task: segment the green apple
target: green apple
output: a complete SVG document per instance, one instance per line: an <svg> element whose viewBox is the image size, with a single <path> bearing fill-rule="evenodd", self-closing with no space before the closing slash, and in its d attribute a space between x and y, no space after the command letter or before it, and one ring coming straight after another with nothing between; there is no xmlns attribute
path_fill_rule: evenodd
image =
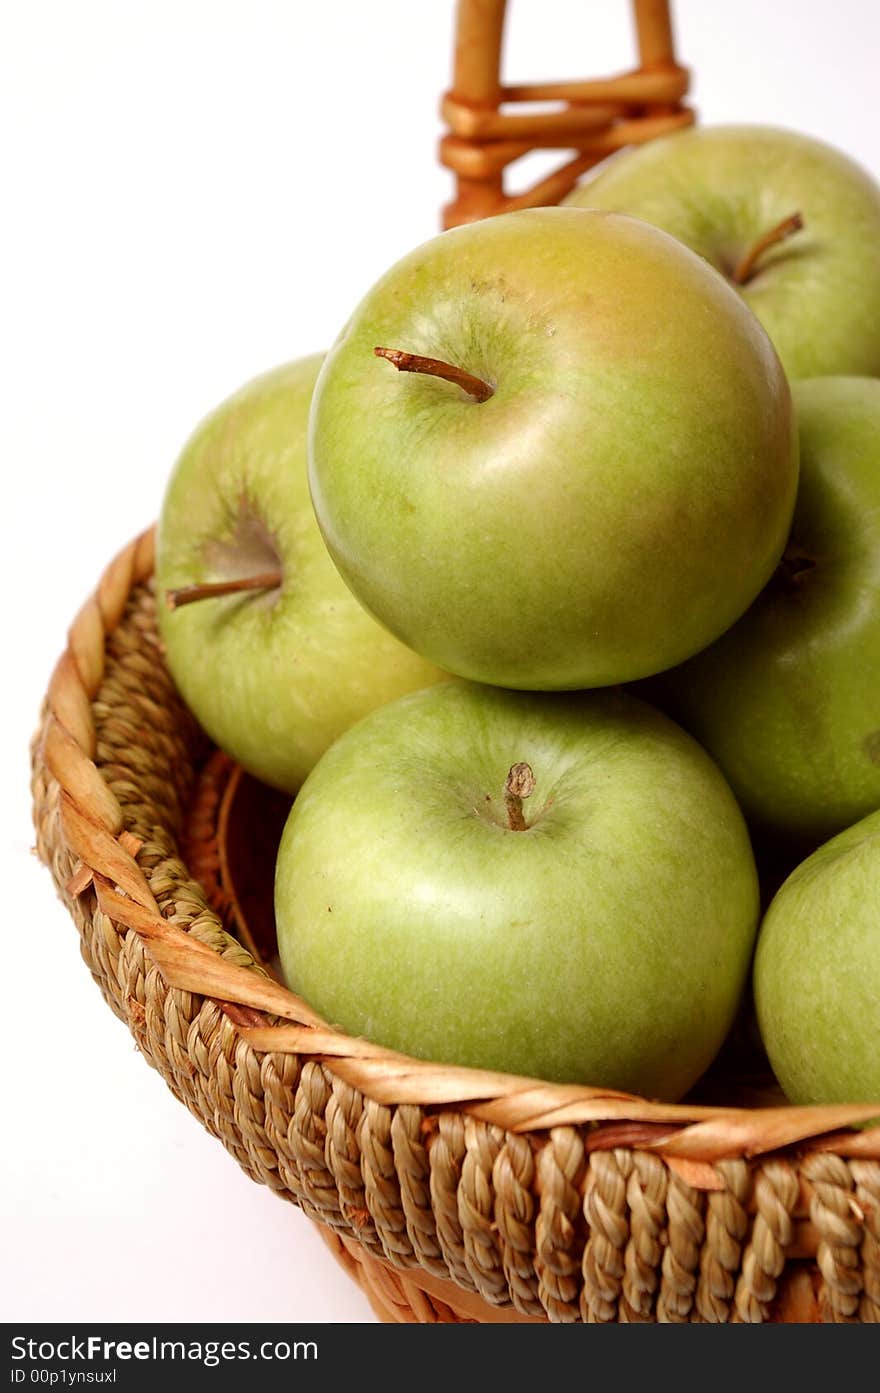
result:
<svg viewBox="0 0 880 1393"><path fill-rule="evenodd" d="M303 786L285 828L277 859L275 902L280 956L287 982L331 1023L400 1051L430 1060L629 1090L663 1098L680 1097L705 1069L724 1040L746 981L759 910L755 867L743 818L724 780L700 747L658 711L622 692L537 695L500 690L455 680L401 699L364 719L326 753Z"/></svg>
<svg viewBox="0 0 880 1393"><path fill-rule="evenodd" d="M697 128L660 138L613 156L565 201L575 206L625 211L669 232L705 258L732 281L767 330L790 377L880 374L880 185L849 158L821 141L783 129L739 125Z"/></svg>
<svg viewBox="0 0 880 1393"><path fill-rule="evenodd" d="M157 532L158 623L169 667L183 698L211 738L260 780L294 792L331 740L374 707L438 679L442 674L383 630L355 601L333 566L313 516L307 482L307 424L311 396L322 358L315 356L280 367L252 381L218 407L196 430L176 463L164 497ZM240 581L257 582L256 590L235 590ZM173 611L165 601L169 592L178 600ZM229 586L234 594L211 594Z"/></svg>
<svg viewBox="0 0 880 1393"><path fill-rule="evenodd" d="M746 615L709 649L650 684L647 691L707 747L724 771L750 822L780 839L814 846L880 806L880 379L822 378L794 384L801 439L801 482L791 535L780 568Z"/></svg>
<svg viewBox="0 0 880 1393"><path fill-rule="evenodd" d="M824 844L794 870L775 897L761 924L753 971L754 995L760 1031L771 1065L787 1097L794 1103L880 1102L880 912L877 905L880 882L880 812L875 812Z"/></svg>
<svg viewBox="0 0 880 1393"><path fill-rule="evenodd" d="M398 262L367 294L330 351L316 389L310 429L310 481L318 521L341 572L363 604L413 649L460 676L510 688L567 689L608 685L668 667L708 644L740 615L770 576L784 547L796 490L797 458L788 384L766 336L743 302L704 261L666 235L631 218L554 208L510 213L443 233ZM410 371L396 373L374 350Z"/></svg>

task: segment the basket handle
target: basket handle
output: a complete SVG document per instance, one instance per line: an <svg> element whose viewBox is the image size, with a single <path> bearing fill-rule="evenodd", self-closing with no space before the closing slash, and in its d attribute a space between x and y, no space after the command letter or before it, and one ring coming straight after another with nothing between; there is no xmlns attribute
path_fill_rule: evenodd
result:
<svg viewBox="0 0 880 1393"><path fill-rule="evenodd" d="M689 73L676 60L669 0L632 0L640 66L616 77L594 80L505 85L500 79L507 0L458 0L452 87L444 96L440 112L448 129L440 144L439 159L456 176L455 198L443 210L444 228L499 213L560 202L587 169L615 150L694 123L694 112L682 103L689 86ZM532 150L543 148L576 151L559 169L516 196L505 193L505 168ZM503 107L538 101L557 101L559 109L541 113L501 111Z"/></svg>

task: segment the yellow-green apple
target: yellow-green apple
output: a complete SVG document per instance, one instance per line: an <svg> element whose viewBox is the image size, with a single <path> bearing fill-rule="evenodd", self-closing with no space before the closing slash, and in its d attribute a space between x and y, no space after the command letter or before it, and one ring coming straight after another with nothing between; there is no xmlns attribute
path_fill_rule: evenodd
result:
<svg viewBox="0 0 880 1393"><path fill-rule="evenodd" d="M827 377L794 384L801 439L801 481L790 539L776 574L748 612L721 639L687 663L648 684L648 692L705 745L725 773L750 822L762 832L803 847L815 846L880 806L880 379Z"/></svg>
<svg viewBox="0 0 880 1393"><path fill-rule="evenodd" d="M760 926L753 973L754 998L761 1035L770 1063L787 1097L796 1104L844 1102L880 1102L880 861L880 812L875 812L826 842L793 871L774 898Z"/></svg>
<svg viewBox="0 0 880 1393"><path fill-rule="evenodd" d="M695 742L659 712L625 693L530 694L453 681L407 696L367 717L332 745L304 784L284 830L277 860L275 900L280 957L287 980L324 1018L351 1033L422 1058L552 1079L578 1081L666 1098L681 1096L709 1064L725 1037L747 979L758 915L756 872L744 820L720 772Z"/></svg>
<svg viewBox="0 0 880 1393"><path fill-rule="evenodd" d="M880 375L880 186L866 171L832 146L789 130L747 125L696 128L651 141L610 158L565 201L575 206L625 211L667 231L707 259L734 284L770 334L790 379L822 375Z"/></svg>
<svg viewBox="0 0 880 1393"><path fill-rule="evenodd" d="M772 573L784 545L796 489L797 459L788 385L775 353L754 316L718 274L674 239L629 217L554 208L511 213L443 233L406 256L368 292L330 351L316 388L310 427L310 482L318 521L341 572L363 604L415 651L461 676L511 688L562 689L608 685L672 665L706 645L741 614Z"/></svg>
<svg viewBox="0 0 880 1393"><path fill-rule="evenodd" d="M347 727L378 705L438 679L442 675L381 628L354 599L333 566L314 518L307 483L307 425L310 400L322 357L315 356L282 366L245 385L204 420L183 449L167 486L157 530L158 623L170 669L183 698L211 738L260 780L293 792L326 747Z"/></svg>

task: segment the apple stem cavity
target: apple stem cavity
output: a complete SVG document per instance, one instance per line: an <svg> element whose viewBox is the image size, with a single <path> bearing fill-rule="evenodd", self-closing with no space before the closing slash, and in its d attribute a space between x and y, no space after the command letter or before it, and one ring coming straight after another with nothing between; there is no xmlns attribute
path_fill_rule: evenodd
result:
<svg viewBox="0 0 880 1393"><path fill-rule="evenodd" d="M452 383L477 402L481 404L494 395L494 387L480 378L458 367L441 360L400 350L375 346L373 354L388 361L400 371L432 375Z"/></svg>
<svg viewBox="0 0 880 1393"><path fill-rule="evenodd" d="M815 568L817 563L815 558L804 554L794 549L787 549L778 563L776 575L780 582L788 588L801 586L807 574Z"/></svg>
<svg viewBox="0 0 880 1393"><path fill-rule="evenodd" d="M172 611L182 606L196 601L250 591L266 591L281 587L283 577L280 569L267 572L228 580L190 585L165 591L166 606Z"/></svg>
<svg viewBox="0 0 880 1393"><path fill-rule="evenodd" d="M526 831L529 825L523 816L523 800L531 795L536 785L535 776L529 764L524 762L518 762L510 768L505 784L504 799L509 829L515 831Z"/></svg>
<svg viewBox="0 0 880 1393"><path fill-rule="evenodd" d="M750 281L756 272L760 259L769 248L785 240L803 228L804 222L801 212L795 212L759 237L738 263L732 274L733 283L738 286L744 285Z"/></svg>

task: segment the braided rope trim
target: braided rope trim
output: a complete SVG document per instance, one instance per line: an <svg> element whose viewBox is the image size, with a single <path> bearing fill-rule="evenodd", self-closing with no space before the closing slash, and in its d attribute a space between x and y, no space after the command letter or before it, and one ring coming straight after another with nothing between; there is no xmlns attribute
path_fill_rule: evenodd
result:
<svg viewBox="0 0 880 1393"><path fill-rule="evenodd" d="M175 842L197 741L159 660L146 587L153 567L153 533L148 530L118 555L71 626L68 645L51 678L42 730L34 746L34 801L39 847L83 936L84 953L106 998L174 1092L254 1177L300 1205L312 1218L359 1243L372 1261L423 1269L494 1305L512 1305L526 1319L765 1319L786 1258L819 1252L825 1318L876 1319L878 1286L875 1196L880 1192L880 1132L852 1130L876 1114L876 1107L738 1109L656 1104L626 1094L427 1064L333 1032L304 1003L269 978L220 924L177 855ZM773 1165L792 1175L783 1202L771 1184L776 1209L764 1216L759 1183ZM736 1165L793 1146L838 1169L810 1172L790 1157ZM842 1202L854 1218L841 1237L828 1218ZM601 1171L609 1152L618 1158L621 1183ZM775 1216L781 1202L789 1228Z"/></svg>

